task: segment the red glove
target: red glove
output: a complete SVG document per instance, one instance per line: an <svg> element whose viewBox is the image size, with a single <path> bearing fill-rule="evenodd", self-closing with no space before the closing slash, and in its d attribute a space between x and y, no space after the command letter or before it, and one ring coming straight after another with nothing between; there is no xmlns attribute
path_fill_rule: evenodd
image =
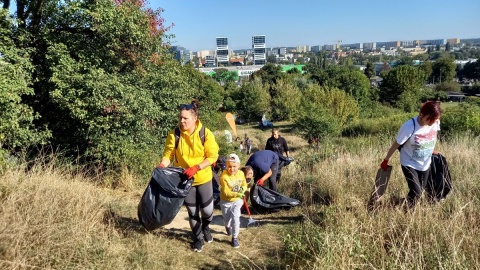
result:
<svg viewBox="0 0 480 270"><path fill-rule="evenodd" d="M160 163L155 167L158 168L165 168L165 165L161 163Z"/></svg>
<svg viewBox="0 0 480 270"><path fill-rule="evenodd" d="M257 181L257 185L259 186L263 186L264 182L265 181L261 179Z"/></svg>
<svg viewBox="0 0 480 270"><path fill-rule="evenodd" d="M387 171L388 165L388 160L384 159L380 166L381 166L381 168L385 171Z"/></svg>
<svg viewBox="0 0 480 270"><path fill-rule="evenodd" d="M200 166L198 165L194 165L196 166L193 166L185 170L184 173L188 178L189 179L190 179L200 170Z"/></svg>

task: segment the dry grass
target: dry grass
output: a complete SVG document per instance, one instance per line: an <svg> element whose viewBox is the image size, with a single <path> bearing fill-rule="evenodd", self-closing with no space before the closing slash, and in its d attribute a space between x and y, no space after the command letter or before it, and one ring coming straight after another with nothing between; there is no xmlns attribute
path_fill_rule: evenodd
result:
<svg viewBox="0 0 480 270"><path fill-rule="evenodd" d="M51 164L39 165L26 172L24 168L10 169L0 176L0 269L315 269L480 269L480 231L478 227L480 213L478 172L480 168L478 157L480 145L478 138L460 137L441 144L439 149L448 159L455 188L444 202L433 205L422 203L413 211L406 213L396 204L408 191L396 157L391 162L394 168L383 206L375 213L367 213L365 205L372 188L374 176L389 143L373 138L362 138L339 142L335 150L331 145L321 145L319 149L308 148L305 140L293 134L289 125L280 125L280 134L286 138L296 161L284 169L280 190L284 193L302 200L302 207L269 215L254 215L255 219L262 220L262 227L243 229L240 234L241 247L237 250L230 248L228 237L221 231L214 231L215 242L207 245L202 253L190 252L189 228L160 229L151 233L144 231L137 221L136 208L143 190L128 173L122 176L120 189L108 189L95 186L91 180L77 173L72 173ZM261 130L251 126L238 126L238 136L246 134L254 140L254 148L262 150L271 130ZM221 215L217 209L214 216Z"/></svg>

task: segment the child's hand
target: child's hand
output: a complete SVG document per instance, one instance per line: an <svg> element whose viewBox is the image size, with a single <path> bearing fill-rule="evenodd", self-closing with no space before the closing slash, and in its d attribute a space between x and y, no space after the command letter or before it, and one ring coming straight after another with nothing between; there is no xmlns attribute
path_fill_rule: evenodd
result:
<svg viewBox="0 0 480 270"><path fill-rule="evenodd" d="M239 198L243 198L244 196L245 191L243 191L243 188L241 192L238 192L238 196Z"/></svg>

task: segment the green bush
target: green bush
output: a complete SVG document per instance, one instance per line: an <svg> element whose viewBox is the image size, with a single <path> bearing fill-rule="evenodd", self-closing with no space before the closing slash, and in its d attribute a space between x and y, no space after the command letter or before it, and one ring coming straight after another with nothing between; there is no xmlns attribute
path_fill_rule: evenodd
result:
<svg viewBox="0 0 480 270"><path fill-rule="evenodd" d="M400 114L396 114L389 116L376 118L364 119L359 120L359 121L348 126L344 129L342 134L345 136L358 136L377 135L394 136L397 134L398 130L402 124L410 118L418 114L415 113L404 113Z"/></svg>
<svg viewBox="0 0 480 270"><path fill-rule="evenodd" d="M313 105L311 105L304 109L306 109L301 115L295 122L296 126L304 136L306 138L319 138L323 139L326 138L339 136L341 133L341 123L339 118L335 117L329 110Z"/></svg>
<svg viewBox="0 0 480 270"><path fill-rule="evenodd" d="M470 132L475 136L480 135L480 107L466 103L463 103L458 106L447 108L442 115L441 120L441 132L447 136L455 134L455 133Z"/></svg>

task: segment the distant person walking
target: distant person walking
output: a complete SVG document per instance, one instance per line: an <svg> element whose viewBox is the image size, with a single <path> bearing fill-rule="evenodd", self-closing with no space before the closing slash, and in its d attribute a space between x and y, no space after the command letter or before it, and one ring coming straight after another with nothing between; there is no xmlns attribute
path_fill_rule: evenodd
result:
<svg viewBox="0 0 480 270"><path fill-rule="evenodd" d="M246 166L250 166L253 170L254 182L255 183L260 186L263 186L265 180L269 179L269 188L277 192L277 184L276 179L277 179L276 175L278 171L279 158L277 154L270 150L262 150L256 152L251 155L246 164Z"/></svg>
<svg viewBox="0 0 480 270"><path fill-rule="evenodd" d="M437 102L429 101L424 104L421 109L419 115L406 121L400 128L395 141L389 149L380 167L386 171L388 166L388 161L395 151L401 146L400 153L400 161L402 170L407 182L409 189L406 199L408 207L414 207L416 203L421 196L427 182L430 172L431 157L435 147L437 139L437 134L440 129L441 108Z"/></svg>
<svg viewBox="0 0 480 270"><path fill-rule="evenodd" d="M252 145L252 141L248 138L250 137L246 137L245 144L246 150L246 154L249 155L251 154Z"/></svg>
<svg viewBox="0 0 480 270"><path fill-rule="evenodd" d="M227 235L232 236L231 245L235 248L239 247L238 237L240 228L240 223L241 209L244 203L243 198L247 189L247 182L243 171L239 170L240 166L240 160L237 154L230 154L227 158L226 170L222 172L220 180L220 206L222 211L223 219Z"/></svg>
<svg viewBox="0 0 480 270"><path fill-rule="evenodd" d="M279 135L279 131L277 128L273 128L272 131L272 135L269 139L268 138L266 143L265 150L270 150L276 153L281 157L285 156L285 157L289 157L289 149L287 143L285 139ZM280 158L278 169L278 172L276 177L276 181L277 185L280 181L281 175L281 170L284 166L285 165L284 161Z"/></svg>
<svg viewBox="0 0 480 270"><path fill-rule="evenodd" d="M212 132L203 126L199 119L198 107L198 103L195 99L191 104L181 104L179 107L179 127L170 131L167 137L164 149L162 160L157 166L163 168L168 166L173 159L173 165L185 169L184 173L189 178L194 178L192 187L184 202L188 212L190 226L194 236L194 241L192 245L192 249L197 252L201 252L205 241L212 242L213 238L209 229L209 225L213 217L213 210L212 165L218 158L219 147Z"/></svg>

